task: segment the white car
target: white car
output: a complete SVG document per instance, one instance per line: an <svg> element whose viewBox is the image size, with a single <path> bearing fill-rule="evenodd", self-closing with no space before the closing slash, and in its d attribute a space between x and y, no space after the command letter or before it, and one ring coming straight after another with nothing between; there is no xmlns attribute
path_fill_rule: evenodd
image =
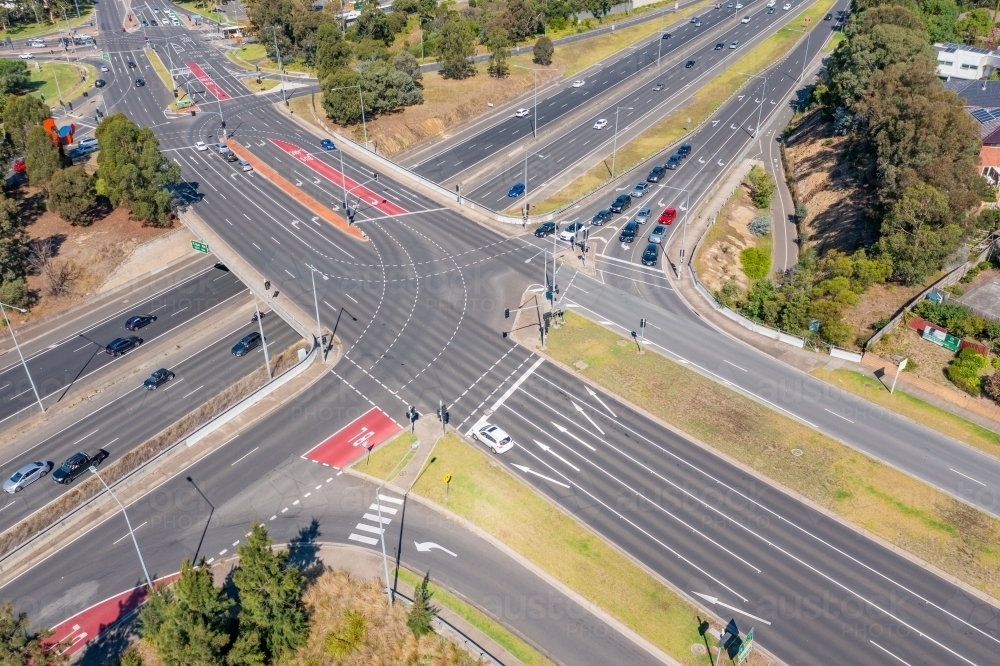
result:
<svg viewBox="0 0 1000 666"><path fill-rule="evenodd" d="M740 9L744 7L743 3L737 2L735 6L738 9Z"/></svg>
<svg viewBox="0 0 1000 666"><path fill-rule="evenodd" d="M240 161L238 166L242 171L247 172L253 171L253 166L249 162L245 161Z"/></svg>
<svg viewBox="0 0 1000 666"><path fill-rule="evenodd" d="M573 222L564 228L559 235L559 239L564 241L571 242L573 241L578 231L584 228L584 223L580 222Z"/></svg>
<svg viewBox="0 0 1000 666"><path fill-rule="evenodd" d="M575 80L572 85L573 88L579 88L585 85L585 81L583 80Z"/></svg>
<svg viewBox="0 0 1000 666"><path fill-rule="evenodd" d="M201 151L208 150L208 146L206 146L204 141L198 141L198 142L194 144L195 151L196 150Z"/></svg>
<svg viewBox="0 0 1000 666"><path fill-rule="evenodd" d="M472 438L485 444L494 454L503 453L510 450L514 445L512 438L503 430L497 426L489 423L483 423L478 430L473 430Z"/></svg>
<svg viewBox="0 0 1000 666"><path fill-rule="evenodd" d="M785 11L787 11L791 9L791 4L789 3L785 3L782 8Z"/></svg>
<svg viewBox="0 0 1000 666"><path fill-rule="evenodd" d="M742 24L747 24L751 21L750 16L745 16L741 21Z"/></svg>
<svg viewBox="0 0 1000 666"><path fill-rule="evenodd" d="M41 40L30 40L27 42L27 46L33 48L44 48L46 45L45 41Z"/></svg>
<svg viewBox="0 0 1000 666"><path fill-rule="evenodd" d="M83 147L92 145L96 147L100 143L96 137L91 136L89 137L85 137L81 139L77 142L79 146Z"/></svg>
<svg viewBox="0 0 1000 666"><path fill-rule="evenodd" d="M103 72L108 72L110 71L108 67L103 65L100 67L100 71Z"/></svg>
<svg viewBox="0 0 1000 666"><path fill-rule="evenodd" d="M29 59L33 59L33 55L29 53L24 53L19 56L20 59L25 59L25 60Z"/></svg>
<svg viewBox="0 0 1000 666"><path fill-rule="evenodd" d="M608 125L608 121L605 119L598 119L600 120L596 121L593 127L598 130L602 129Z"/></svg>
<svg viewBox="0 0 1000 666"><path fill-rule="evenodd" d="M517 110L514 115L515 117L520 118L526 117L530 115L530 110L522 108Z"/></svg>
<svg viewBox="0 0 1000 666"><path fill-rule="evenodd" d="M776 0L768 0L767 7L774 7L776 3Z"/></svg>
<svg viewBox="0 0 1000 666"><path fill-rule="evenodd" d="M27 464L14 473L3 485L3 491L9 494L13 494L19 491L45 475L52 469L54 463L47 461L38 461Z"/></svg>

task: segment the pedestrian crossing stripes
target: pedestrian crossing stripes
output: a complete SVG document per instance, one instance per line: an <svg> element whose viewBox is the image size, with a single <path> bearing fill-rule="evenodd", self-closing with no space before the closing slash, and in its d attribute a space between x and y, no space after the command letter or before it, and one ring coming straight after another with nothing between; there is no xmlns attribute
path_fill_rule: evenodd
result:
<svg viewBox="0 0 1000 666"><path fill-rule="evenodd" d="M368 521L373 524L360 522L356 525L353 532L348 536L349 540L373 546L379 544L379 539L365 534L374 534L381 538L384 534L384 526L389 525L393 520L392 516L398 513L403 503L403 499L383 494L379 494L376 499L362 516L363 520Z"/></svg>

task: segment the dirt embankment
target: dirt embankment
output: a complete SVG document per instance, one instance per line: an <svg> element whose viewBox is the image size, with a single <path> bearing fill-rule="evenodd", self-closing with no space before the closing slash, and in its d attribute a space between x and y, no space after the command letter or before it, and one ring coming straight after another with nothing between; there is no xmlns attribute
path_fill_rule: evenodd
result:
<svg viewBox="0 0 1000 666"><path fill-rule="evenodd" d="M759 245L760 239L749 231L748 225L758 212L750 201L745 185L741 185L726 204L715 223L709 231L695 260L695 266L699 281L712 292L719 291L728 280L734 280L744 293L749 288L749 280L743 272L740 255L743 249Z"/></svg>

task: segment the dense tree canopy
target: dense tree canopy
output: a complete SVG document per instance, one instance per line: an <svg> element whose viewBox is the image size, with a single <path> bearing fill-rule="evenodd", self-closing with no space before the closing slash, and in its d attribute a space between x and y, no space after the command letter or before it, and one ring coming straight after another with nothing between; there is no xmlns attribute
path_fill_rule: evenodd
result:
<svg viewBox="0 0 1000 666"><path fill-rule="evenodd" d="M29 130L51 116L48 106L33 96L27 95L9 95L4 106L2 117L4 129L11 142L16 153L20 154L24 153Z"/></svg>
<svg viewBox="0 0 1000 666"><path fill-rule="evenodd" d="M54 145L48 132L39 125L35 125L29 131L26 138L25 161L29 181L32 186L48 189L49 182L55 172L63 167L62 156L59 149Z"/></svg>
<svg viewBox="0 0 1000 666"><path fill-rule="evenodd" d="M44 644L44 640L52 633L32 631L27 614L17 612L11 602L4 602L0 609L0 664L7 666L49 666L68 662L68 658L61 655L56 647Z"/></svg>

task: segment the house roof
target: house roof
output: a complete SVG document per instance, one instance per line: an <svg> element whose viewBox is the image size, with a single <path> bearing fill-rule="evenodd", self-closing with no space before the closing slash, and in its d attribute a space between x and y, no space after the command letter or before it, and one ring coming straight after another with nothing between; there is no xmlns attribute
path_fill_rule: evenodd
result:
<svg viewBox="0 0 1000 666"><path fill-rule="evenodd" d="M964 99L965 106L979 108L1000 108L1000 81L967 80L951 78L951 80L944 82L944 87L957 93L959 97Z"/></svg>
<svg viewBox="0 0 1000 666"><path fill-rule="evenodd" d="M1000 167L1000 146L990 146L984 145L981 149L980 153L981 163L980 168L987 166Z"/></svg>

